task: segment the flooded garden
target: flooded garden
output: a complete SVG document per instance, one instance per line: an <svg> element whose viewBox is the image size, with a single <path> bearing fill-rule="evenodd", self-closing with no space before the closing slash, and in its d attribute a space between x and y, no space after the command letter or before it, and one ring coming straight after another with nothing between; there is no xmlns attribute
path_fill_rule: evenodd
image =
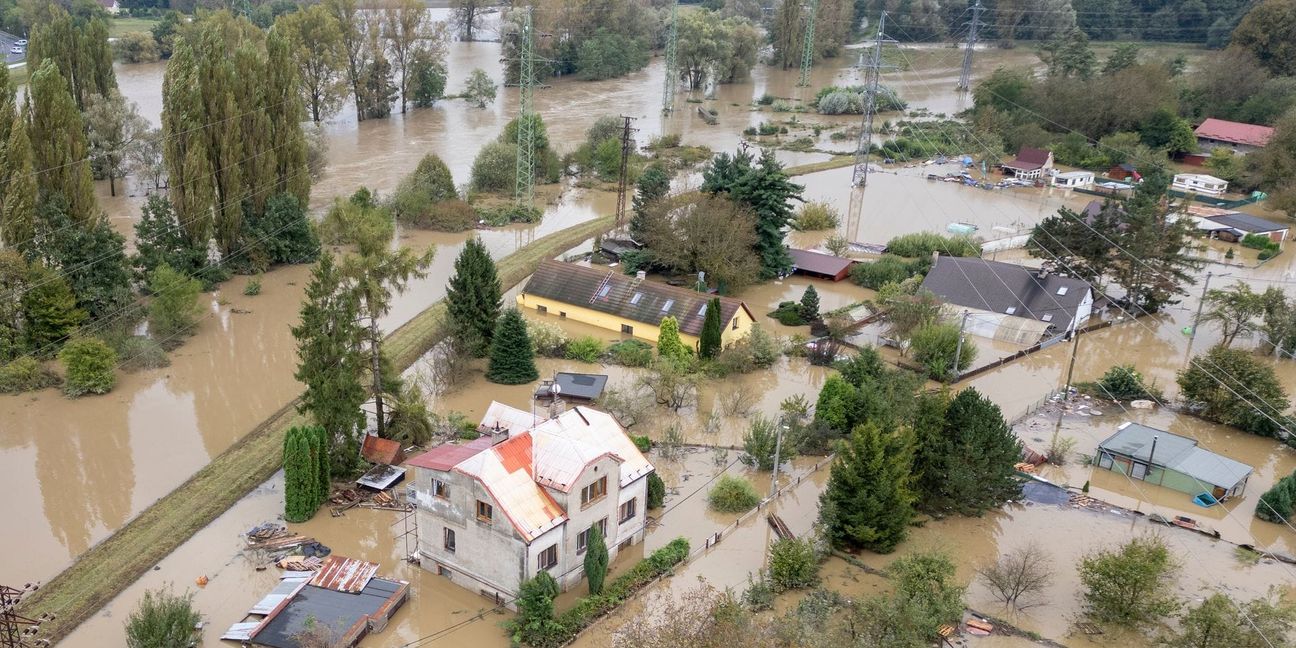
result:
<svg viewBox="0 0 1296 648"><path fill-rule="evenodd" d="M924 519L894 555L860 554L855 560L877 571L913 550L940 550L952 557L969 608L1005 618L1019 628L1071 646L1145 646L1142 636L1087 636L1074 629L1081 610L1076 562L1090 552L1148 534L1161 535L1184 563L1176 591L1193 602L1221 589L1242 600L1293 589L1293 567L1271 560L1242 560L1236 545L1296 555L1296 531L1252 516L1260 494L1296 468L1296 452L1272 439L1254 436L1162 407L1138 410L1098 399L1064 408L1048 398L1067 381L1094 381L1115 364L1131 364L1174 398L1175 376L1191 355L1220 341L1219 331L1206 325L1189 337L1200 297L1193 294L1156 315L1134 319L1108 311L1117 324L1082 336L1077 346L1057 344L965 381L998 404L1024 445L1040 448L1057 435L1075 440L1068 462L1038 467L1038 476L1111 506L1019 501L979 518ZM8 523L0 554L25 558L4 565L9 581L46 581L293 401L297 394L295 325L310 268L290 265L264 274L260 296L242 294L249 277L236 277L203 297L205 311L195 334L171 354L170 366L126 373L110 395L70 400L54 390L0 397L0 482L9 494L0 509ZM695 399L678 409L650 405L628 432L659 442L649 458L670 488L642 543L620 553L610 570L613 577L678 536L689 539L693 555L663 583L640 595L580 636L575 646L602 646L662 596L681 595L701 580L740 592L765 565L774 534L766 515L777 514L798 537L811 533L829 472L823 456L797 457L779 482L784 493L754 514L720 514L708 508L704 491L720 474L743 474L763 494L771 477L736 460L754 416L774 416L786 400L801 398L812 405L831 370L798 357L782 357L771 368L700 382ZM245 547L244 531L282 514L282 471L201 530L61 642L72 648L103 646L146 592L165 586L191 592L207 626L202 646L224 646L218 636L279 582L279 570ZM610 81L555 80L534 97L553 143L579 143L593 119L606 113L636 114L639 145L665 133L681 135L683 143L728 153L748 141L743 129L785 117L754 105L762 94L805 100L795 71L758 65L746 82L720 85L711 100L718 123L700 121L692 103L659 117L664 66L656 59L641 71ZM316 215L361 185L386 194L430 151L442 156L458 184L467 182L478 145L495 137L517 111L515 89L482 110L452 99L408 114L358 122L346 111L325 125L328 165L312 191L310 205ZM511 613L409 561L417 532L402 513L356 508L291 526L343 555L380 563L379 575L411 582L412 596L384 631L365 640L375 648L510 644L501 626ZM870 176L859 223L843 234L851 241L879 244L904 233L945 231L952 222L972 225L988 239L1022 234L1061 207L1082 208L1093 197L1055 188L990 191L925 180L929 169L889 165ZM1183 493L1131 480L1085 461L1126 420L1169 431L1255 467L1244 495L1211 508L1198 507ZM476 235L497 260L541 238L614 212L616 193L566 181L546 196L542 221L457 234L401 229L393 245L436 251L426 276L397 297L381 328L392 331L443 298L458 250ZM1005 610L974 575L1028 538L1046 547L1055 571L1039 606L1016 612ZM765 315L815 286L824 311L862 307L877 295L849 281L836 283L797 275L744 288L737 293L763 327L783 340L810 335L809 327L786 327ZM953 91L960 55L956 50L913 47L910 68L887 77L912 107L950 115L968 107L970 96ZM429 394L431 409L476 423L495 400L524 410L533 407L534 384L505 387L485 381L485 362L476 362L458 383ZM1212 240L1200 250L1219 283L1241 280L1282 287L1296 279L1292 252L1261 263L1254 251ZM857 600L891 591L889 581L840 557L830 557L821 569L822 587ZM163 63L116 66L122 91L155 124L160 117ZM647 369L546 357L536 362L542 379L563 371L607 374L609 389L633 392L653 378ZM499 43L451 43L448 88L458 88L475 67L502 81ZM850 166L797 175L807 200L850 204ZM97 196L116 229L131 238L145 195L128 191L111 198L101 185ZM776 151L786 166L823 162L851 148L822 135L810 151ZM814 68L811 87L859 81L851 54ZM608 343L620 339L602 330L528 310L527 319ZM1219 534L1217 539L1148 521L1149 514L1191 517ZM978 74L1001 64L1034 63L1034 53L1008 50L979 58ZM1023 348L999 340L976 339L980 365ZM858 117L805 114L794 117L830 129L852 128ZM1288 391L1296 388L1296 361L1267 359ZM421 385L437 359L429 353L405 373ZM973 643L985 647L1033 645L1025 638L990 637ZM814 248L826 234L793 233L795 247ZM579 586L556 599L559 610L575 605ZM856 342L876 345L880 332L866 328ZM1025 260L1021 249L995 253L999 260ZM778 599L778 613L796 605L794 593ZM685 174L676 187L696 186L697 174Z"/></svg>

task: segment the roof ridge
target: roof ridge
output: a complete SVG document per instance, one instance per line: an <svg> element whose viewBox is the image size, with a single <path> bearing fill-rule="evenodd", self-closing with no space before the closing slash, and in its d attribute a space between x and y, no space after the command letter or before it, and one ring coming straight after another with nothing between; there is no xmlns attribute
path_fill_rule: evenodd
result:
<svg viewBox="0 0 1296 648"><path fill-rule="evenodd" d="M693 297L718 298L723 303L727 301L737 305L746 304L743 300L733 297L703 293L657 281L644 280L637 285L649 284L657 290ZM542 268L546 265L561 266L566 269L575 269L592 275L596 274L603 275L603 271L589 267L550 259L546 259L541 265ZM635 280L627 275L613 271L611 274L619 281L631 281Z"/></svg>

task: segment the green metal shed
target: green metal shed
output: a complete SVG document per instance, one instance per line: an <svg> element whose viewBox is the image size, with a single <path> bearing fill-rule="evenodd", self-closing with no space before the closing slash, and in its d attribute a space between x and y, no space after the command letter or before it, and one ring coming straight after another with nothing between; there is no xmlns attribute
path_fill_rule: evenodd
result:
<svg viewBox="0 0 1296 648"><path fill-rule="evenodd" d="M1099 444L1097 462L1099 467L1127 475L1132 478L1152 483L1193 495L1208 492L1219 501L1242 494L1252 471L1252 467L1219 454L1200 448L1196 440L1176 434L1130 422L1120 425L1114 434Z"/></svg>

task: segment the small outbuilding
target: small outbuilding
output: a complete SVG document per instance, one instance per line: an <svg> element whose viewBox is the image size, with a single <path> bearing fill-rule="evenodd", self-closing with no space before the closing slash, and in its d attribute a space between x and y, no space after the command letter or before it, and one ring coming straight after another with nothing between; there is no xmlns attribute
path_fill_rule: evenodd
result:
<svg viewBox="0 0 1296 648"><path fill-rule="evenodd" d="M1246 154L1265 147L1274 135L1274 128L1266 126L1208 118L1194 130L1199 148L1207 154L1215 148L1226 148L1238 154Z"/></svg>
<svg viewBox="0 0 1296 648"><path fill-rule="evenodd" d="M1141 176L1137 171L1134 165L1129 163L1122 163L1113 166L1107 171L1106 175L1110 178L1116 180L1137 182L1141 181Z"/></svg>
<svg viewBox="0 0 1296 648"><path fill-rule="evenodd" d="M596 400L601 396L606 386L608 379L608 375L567 372L557 372L552 380L545 380L537 389L534 396L537 400L552 400L555 395L564 400L586 403Z"/></svg>
<svg viewBox="0 0 1296 648"><path fill-rule="evenodd" d="M1070 171L1059 173L1053 176L1052 181L1054 186L1064 188L1086 187L1095 183L1095 174L1090 171Z"/></svg>
<svg viewBox="0 0 1296 648"><path fill-rule="evenodd" d="M849 270L856 262L855 260L807 250L795 249L788 249L793 261L793 273L834 281L841 281L849 275Z"/></svg>
<svg viewBox="0 0 1296 648"><path fill-rule="evenodd" d="M1019 179L1030 180L1041 178L1053 168L1054 158L1051 151L1029 147L1022 147L1014 160L1000 165L1005 174L1010 174Z"/></svg>
<svg viewBox="0 0 1296 648"><path fill-rule="evenodd" d="M1216 230L1216 237L1236 241L1248 234L1264 235L1274 242L1282 242L1288 235L1288 226L1280 224L1249 214L1238 212L1234 212L1215 216L1208 216L1204 219L1228 229L1221 231Z"/></svg>
<svg viewBox="0 0 1296 648"><path fill-rule="evenodd" d="M1117 432L1098 445L1097 466L1105 469L1192 495L1208 493L1218 502L1243 494L1248 480L1253 471L1253 467L1199 447L1196 440L1128 421L1117 428Z"/></svg>
<svg viewBox="0 0 1296 648"><path fill-rule="evenodd" d="M1181 191L1213 196L1223 195L1228 190L1228 181L1205 174L1183 173L1173 176L1172 188Z"/></svg>

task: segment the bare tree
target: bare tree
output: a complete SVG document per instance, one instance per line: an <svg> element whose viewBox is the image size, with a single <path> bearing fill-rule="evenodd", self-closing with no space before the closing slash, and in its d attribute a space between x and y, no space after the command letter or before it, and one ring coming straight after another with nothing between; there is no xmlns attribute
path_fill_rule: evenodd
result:
<svg viewBox="0 0 1296 648"><path fill-rule="evenodd" d="M620 385L607 390L600 397L598 401L599 406L613 415L622 426L628 428L645 419L653 406L654 395L640 384Z"/></svg>
<svg viewBox="0 0 1296 648"><path fill-rule="evenodd" d="M977 571L979 576L995 597L1018 610L1042 604L1044 601L1027 601L1040 595L1052 579L1053 575L1050 556L1042 546L1035 542L1031 542L1003 555L994 565Z"/></svg>
<svg viewBox="0 0 1296 648"><path fill-rule="evenodd" d="M698 377L674 361L660 360L654 362L651 371L641 374L640 384L652 392L658 404L665 406L674 411L696 404L698 395Z"/></svg>
<svg viewBox="0 0 1296 648"><path fill-rule="evenodd" d="M748 417L759 402L759 396L756 391L743 381L734 382L733 387L719 396L720 403L725 414L729 416L735 416Z"/></svg>
<svg viewBox="0 0 1296 648"><path fill-rule="evenodd" d="M126 151L128 169L130 173L136 177L137 182L145 185L146 193L165 187L167 183L167 173L162 151L163 141L161 129L151 129L137 135L132 144Z"/></svg>

